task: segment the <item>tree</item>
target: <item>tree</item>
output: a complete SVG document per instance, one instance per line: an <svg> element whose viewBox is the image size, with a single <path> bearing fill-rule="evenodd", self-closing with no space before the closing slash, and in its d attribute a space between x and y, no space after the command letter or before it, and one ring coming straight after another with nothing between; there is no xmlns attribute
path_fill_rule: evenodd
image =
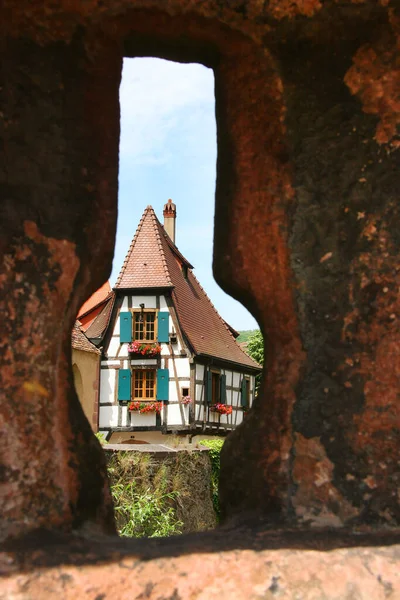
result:
<svg viewBox="0 0 400 600"><path fill-rule="evenodd" d="M265 364L264 363L264 342L262 334L260 330L256 330L250 337L247 344L246 351L248 355L261 365ZM255 395L258 395L258 393L261 381L261 374L256 376L255 387Z"/></svg>

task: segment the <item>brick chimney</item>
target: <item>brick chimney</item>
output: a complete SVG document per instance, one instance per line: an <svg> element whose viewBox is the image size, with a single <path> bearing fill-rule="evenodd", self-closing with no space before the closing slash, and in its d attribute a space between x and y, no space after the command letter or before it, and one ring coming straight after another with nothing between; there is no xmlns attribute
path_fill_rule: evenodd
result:
<svg viewBox="0 0 400 600"><path fill-rule="evenodd" d="M164 229L169 236L173 243L175 243L175 237L176 215L176 206L170 198L164 206L163 214L164 218Z"/></svg>

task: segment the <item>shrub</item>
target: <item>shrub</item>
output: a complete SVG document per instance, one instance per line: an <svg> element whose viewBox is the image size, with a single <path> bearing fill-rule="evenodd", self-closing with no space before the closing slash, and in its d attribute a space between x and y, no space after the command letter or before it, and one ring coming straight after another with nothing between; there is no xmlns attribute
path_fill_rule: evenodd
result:
<svg viewBox="0 0 400 600"><path fill-rule="evenodd" d="M177 492L163 493L157 495L148 488L145 492L137 490L137 485L135 480L125 484L121 483L117 483L111 487L111 491L113 498L119 535L126 537L163 537L181 533L182 523L176 517L174 508L169 503L177 497Z"/></svg>
<svg viewBox="0 0 400 600"><path fill-rule="evenodd" d="M100 432L97 432L95 435L98 440L102 446L107 444L109 442L107 442L104 434Z"/></svg>
<svg viewBox="0 0 400 600"><path fill-rule="evenodd" d="M199 443L209 449L209 452L212 466L211 481L212 496L214 509L217 516L217 521L219 521L220 514L219 495L219 486L220 464L220 455L224 440L220 438L213 439L209 439L201 440Z"/></svg>
<svg viewBox="0 0 400 600"><path fill-rule="evenodd" d="M138 537L166 536L191 531L199 531L214 528L216 521L210 494L211 465L208 456L201 452L180 451L162 459L155 457L150 453L140 452L108 452L105 447L108 465L108 471L114 503L117 528L121 536Z"/></svg>

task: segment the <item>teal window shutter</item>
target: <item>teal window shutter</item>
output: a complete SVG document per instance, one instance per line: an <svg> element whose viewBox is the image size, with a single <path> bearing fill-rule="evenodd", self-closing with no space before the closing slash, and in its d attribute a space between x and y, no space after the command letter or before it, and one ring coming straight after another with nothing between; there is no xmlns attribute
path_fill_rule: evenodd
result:
<svg viewBox="0 0 400 600"><path fill-rule="evenodd" d="M224 374L223 373L220 377L220 403L225 404L226 404L226 375Z"/></svg>
<svg viewBox="0 0 400 600"><path fill-rule="evenodd" d="M156 396L158 401L168 402L169 398L169 369L157 369L157 389Z"/></svg>
<svg viewBox="0 0 400 600"><path fill-rule="evenodd" d="M132 316L131 312L120 312L120 343L131 342L132 340Z"/></svg>
<svg viewBox="0 0 400 600"><path fill-rule="evenodd" d="M247 408L247 393L246 395L247 389L246 381L245 377L242 378L241 387L241 406L245 408Z"/></svg>
<svg viewBox="0 0 400 600"><path fill-rule="evenodd" d="M158 342L163 343L169 343L169 312L158 312Z"/></svg>
<svg viewBox="0 0 400 600"><path fill-rule="evenodd" d="M212 400L212 372L207 370L206 375L206 387L205 392L206 400L208 404L211 404Z"/></svg>
<svg viewBox="0 0 400 600"><path fill-rule="evenodd" d="M131 400L131 371L128 369L120 369L118 375L118 401L127 401Z"/></svg>

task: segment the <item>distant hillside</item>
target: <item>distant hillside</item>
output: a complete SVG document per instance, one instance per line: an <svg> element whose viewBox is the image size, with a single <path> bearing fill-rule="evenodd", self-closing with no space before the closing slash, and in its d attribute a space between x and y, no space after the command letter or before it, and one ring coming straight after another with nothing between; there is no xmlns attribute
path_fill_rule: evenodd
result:
<svg viewBox="0 0 400 600"><path fill-rule="evenodd" d="M247 342L250 337L257 331L259 330L255 329L253 330L249 330L239 331L239 335L237 339L237 341L238 343Z"/></svg>

